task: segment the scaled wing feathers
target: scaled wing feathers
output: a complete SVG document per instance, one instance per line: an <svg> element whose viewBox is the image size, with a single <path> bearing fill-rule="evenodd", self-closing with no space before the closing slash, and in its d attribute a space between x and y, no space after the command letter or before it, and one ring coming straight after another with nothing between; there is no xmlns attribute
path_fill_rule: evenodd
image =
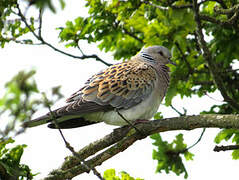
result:
<svg viewBox="0 0 239 180"><path fill-rule="evenodd" d="M114 65L99 73L91 77L86 83L84 87L75 93L69 98L68 97L67 102L74 102L80 99L90 102L94 102L100 105L109 105L115 108L122 109L127 109L143 101L147 97L151 94L153 88L156 80L156 73L153 67L142 62L135 60L130 61Z"/></svg>

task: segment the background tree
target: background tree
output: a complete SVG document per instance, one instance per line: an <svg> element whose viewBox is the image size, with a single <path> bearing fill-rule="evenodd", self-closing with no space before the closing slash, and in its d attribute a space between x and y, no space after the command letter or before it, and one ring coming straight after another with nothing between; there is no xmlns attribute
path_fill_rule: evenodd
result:
<svg viewBox="0 0 239 180"><path fill-rule="evenodd" d="M116 0L110 1L88 0L85 5L88 9L89 17L78 17L72 21L67 21L64 27L58 27L59 39L66 47L77 48L82 56L76 56L58 48L44 38L42 31L42 25L44 21L44 11L48 8L54 13L56 9L50 0L17 1L13 0L2 0L0 4L0 41L2 49L7 43L12 42L30 45L44 45L62 54L78 59L84 59L93 58L108 66L110 63L95 54L87 55L81 50L81 42L85 40L89 43L96 43L100 50L113 53L114 59L127 59L134 55L145 45L152 45L159 44L172 49L173 61L177 63L177 67L171 67L171 83L165 101L165 106L171 106L178 114L177 118L167 119L136 125L139 132L132 128L129 132L126 128L117 129L109 135L77 152L66 142L67 146L74 155L66 159L60 168L52 172L46 179L72 178L84 172L92 170L98 177L102 178L95 167L116 154L124 150L138 140L150 135L153 140L157 150L153 150L153 158L158 161L157 172L164 171L168 173L172 171L178 175L183 173L186 179L188 175L182 159L192 160L193 154L188 151L195 145L188 147L183 141L183 134L178 134L172 142L164 141L158 132L182 129L186 130L212 127L225 128L216 135L215 142L219 144L222 140L231 141L234 145L224 146L216 146L214 151L233 150L232 156L234 160L239 158L239 133L237 129L239 125L239 118L237 114L239 110L239 71L236 67L239 57L239 49L238 44L239 36L238 29L239 3L234 0L227 1L219 0L194 1L178 0L148 1L136 0L122 1ZM20 163L20 159L25 145L19 146L10 149L5 146L13 142L12 138L26 130L18 127L18 123L29 120L37 109L42 108L42 105L50 109L52 104L62 97L58 87L53 88L51 94L43 97L39 95L36 83L33 79L34 71L26 72L22 71L6 84L6 93L0 100L0 114L7 116L7 121L1 129L0 160L0 173L2 177L13 178L34 178L29 167ZM219 105L212 106L210 111L204 112L196 116L187 116L187 109L183 113L172 106L172 99L179 94L182 98L194 95L201 97L217 91L223 96L223 102ZM115 176L114 170L107 170L104 175L105 180ZM36 13L32 16L28 16L28 11L35 8ZM160 112L155 115L155 119L163 119ZM129 174L121 173L122 179L127 176L129 179ZM60 4L63 9L66 3L60 0ZM88 159L100 150L104 151ZM198 141L203 137L204 129Z"/></svg>

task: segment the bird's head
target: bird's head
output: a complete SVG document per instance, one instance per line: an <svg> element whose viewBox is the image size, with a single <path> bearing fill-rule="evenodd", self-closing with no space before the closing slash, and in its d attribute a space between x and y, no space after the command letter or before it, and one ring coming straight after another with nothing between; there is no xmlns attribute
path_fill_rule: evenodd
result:
<svg viewBox="0 0 239 180"><path fill-rule="evenodd" d="M150 46L141 50L139 54L144 61L154 64L159 64L157 63L164 64L171 64L176 65L175 63L171 61L171 54L169 50L166 47L162 46L156 45L154 46Z"/></svg>

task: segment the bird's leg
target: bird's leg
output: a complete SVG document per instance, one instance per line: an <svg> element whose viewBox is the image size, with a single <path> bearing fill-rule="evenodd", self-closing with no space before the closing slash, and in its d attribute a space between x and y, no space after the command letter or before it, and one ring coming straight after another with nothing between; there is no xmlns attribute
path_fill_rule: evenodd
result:
<svg viewBox="0 0 239 180"><path fill-rule="evenodd" d="M136 125L134 121L134 123L132 123L123 116L118 110L119 109L115 109L115 110L121 118L127 122L129 127L133 128L140 134L144 136L146 135L138 129L135 125Z"/></svg>

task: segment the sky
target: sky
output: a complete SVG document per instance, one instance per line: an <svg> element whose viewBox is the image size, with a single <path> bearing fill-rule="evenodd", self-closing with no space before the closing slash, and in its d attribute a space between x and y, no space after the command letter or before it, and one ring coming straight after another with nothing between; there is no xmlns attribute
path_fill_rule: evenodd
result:
<svg viewBox="0 0 239 180"><path fill-rule="evenodd" d="M33 68L37 70L35 77L40 92L48 92L52 87L60 85L62 86L61 92L66 98L82 87L84 83L90 76L106 67L105 65L92 59L82 61L71 58L54 51L48 47L44 46L18 45L20 44L9 43L4 49L0 49L0 96L4 91L3 87L6 81L10 80L19 70L29 70ZM37 127L28 129L26 133L19 135L16 139L16 144L27 144L22 160L22 163L28 164L33 171L41 173L34 179L39 179L47 175L53 169L59 167L64 160L64 157L71 154L65 147L64 143L58 131L50 129L44 125ZM197 180L206 179L213 179L222 180L231 177L238 177L238 171L239 161L235 161L231 159L230 152L223 152L217 153L213 152L214 145L213 141L218 129L207 129L201 142L190 151L196 154L193 161L184 162L189 174L189 179ZM123 152L106 161L100 166L95 168L102 174L107 169L114 168L117 172L124 171L128 172L131 176L143 178L146 180L154 180L158 179L171 180L183 180L183 175L177 176L172 173L168 175L164 173L155 173L157 162L152 159L152 141L149 137L137 142ZM82 1L78 1L68 0L63 11L59 10L57 14L46 11L43 17L43 36L45 40L63 50L76 55L81 55L79 51L74 49L66 48L61 44L59 44L58 33L55 28L64 25L67 20L72 20L77 17L87 15L87 9L83 8ZM77 151L92 142L110 133L116 127L101 123L85 127L67 130L63 130L64 136ZM210 106L218 102L206 96L201 98L194 97L181 99L180 97L174 98L173 105L179 109L186 108L189 114L198 114L203 110L209 110ZM202 129L190 131L165 132L160 134L166 139L172 140L176 134L180 133L184 134L185 141L189 146L196 142L200 135ZM106 53L100 52L94 44L89 44L83 42L79 45L86 54L96 54L110 63L115 63L110 53ZM179 116L171 108L160 105L160 111L164 113L164 117L170 117ZM91 173L89 174L85 173L73 179L96 180L99 179ZM47 112L47 109L39 109L34 118ZM52 109L62 106L65 102L64 99L56 103ZM218 92L210 95L217 100L223 99ZM29 13L34 12L30 8Z"/></svg>

